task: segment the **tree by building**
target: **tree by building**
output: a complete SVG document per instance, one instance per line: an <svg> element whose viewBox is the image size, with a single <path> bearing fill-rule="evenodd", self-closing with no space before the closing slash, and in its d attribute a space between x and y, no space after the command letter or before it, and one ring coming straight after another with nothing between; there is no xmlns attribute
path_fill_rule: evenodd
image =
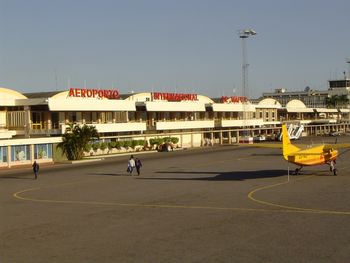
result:
<svg viewBox="0 0 350 263"><path fill-rule="evenodd" d="M328 108L334 108L347 107L349 103L349 99L347 95L332 95L334 96L327 97L325 101Z"/></svg>
<svg viewBox="0 0 350 263"><path fill-rule="evenodd" d="M70 124L66 129L65 133L62 136L62 142L57 145L62 151L66 156L68 160L81 160L84 155L84 151L91 141L99 138L98 132L95 126L89 126L85 124L82 126L74 124Z"/></svg>

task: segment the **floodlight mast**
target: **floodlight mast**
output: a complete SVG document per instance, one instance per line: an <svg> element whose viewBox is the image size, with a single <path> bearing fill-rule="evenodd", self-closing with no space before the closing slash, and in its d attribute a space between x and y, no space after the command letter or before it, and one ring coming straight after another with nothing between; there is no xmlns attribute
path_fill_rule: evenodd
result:
<svg viewBox="0 0 350 263"><path fill-rule="evenodd" d="M348 88L348 79L350 79L350 59L348 58L346 58L346 62L348 65L348 74L347 78L345 75L345 87ZM347 96L348 96L348 128L350 125L350 99L349 92Z"/></svg>
<svg viewBox="0 0 350 263"><path fill-rule="evenodd" d="M248 98L248 89L247 91L248 83L248 76L247 78L249 64L247 62L246 41L246 39L257 34L253 29L242 29L244 30L239 30L238 34L241 39L242 45L242 96ZM244 131L245 130L247 122L247 112L245 106L248 102L247 100L241 103L243 103L243 123L242 127Z"/></svg>
<svg viewBox="0 0 350 263"><path fill-rule="evenodd" d="M239 30L239 32L238 34L241 39L242 45L242 92L244 97L248 97L247 87L248 85L248 78L247 80L248 68L249 64L247 62L246 42L246 39L257 34L255 30L251 29L242 29L244 30Z"/></svg>

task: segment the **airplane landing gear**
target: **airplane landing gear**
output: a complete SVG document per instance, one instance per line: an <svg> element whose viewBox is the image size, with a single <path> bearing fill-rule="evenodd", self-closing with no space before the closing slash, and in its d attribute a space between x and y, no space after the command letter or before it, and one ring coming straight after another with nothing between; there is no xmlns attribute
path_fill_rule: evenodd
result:
<svg viewBox="0 0 350 263"><path fill-rule="evenodd" d="M295 175L299 175L302 168L301 166L300 168L296 168L294 173Z"/></svg>

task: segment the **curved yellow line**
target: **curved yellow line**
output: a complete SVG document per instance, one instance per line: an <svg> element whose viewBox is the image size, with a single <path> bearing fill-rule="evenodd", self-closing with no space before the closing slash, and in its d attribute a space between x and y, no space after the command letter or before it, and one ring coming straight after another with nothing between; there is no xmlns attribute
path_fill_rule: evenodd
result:
<svg viewBox="0 0 350 263"><path fill-rule="evenodd" d="M168 204L148 204L126 203L103 202L91 201L74 201L68 200L66 201L62 200L58 200L40 199L25 197L21 195L31 191L36 191L42 188L37 188L32 188L19 191L13 194L13 197L21 200L28 201L45 203L68 204L94 205L115 206L143 207L146 208L161 208L184 209L193 209L210 210L233 211L237 211L260 212L284 212L288 213L293 212L299 212L301 211L285 210L278 210L259 208L245 208L223 207L201 206L170 205Z"/></svg>
<svg viewBox="0 0 350 263"><path fill-rule="evenodd" d="M126 203L103 202L91 201L74 201L66 200L68 201L60 200L39 199L24 197L20 195L27 192L39 190L41 188L29 188L31 189L22 190L17 192L13 194L13 198L14 197L21 200L36 202L50 203L73 204L95 205L118 206L131 206L136 207L171 208L194 209L200 209L223 210L227 210L250 211L266 211L270 212L272 210L266 209L234 208L226 207L222 207L200 206L192 206L178 205L156 204L148 204Z"/></svg>
<svg viewBox="0 0 350 263"><path fill-rule="evenodd" d="M283 185L289 183L288 181L285 182L277 183L270 185L259 187L255 189L254 189L248 193L248 198L255 202L260 204L279 208L286 209L292 211L304 212L313 213L327 214L342 215L350 215L350 211L342 211L328 210L318 209L306 208L291 206L274 203L261 200L254 198L253 196L256 192L275 187ZM309 176L294 180L295 181L303 180L308 179L315 176L311 175Z"/></svg>
<svg viewBox="0 0 350 263"><path fill-rule="evenodd" d="M290 206L278 204L273 203L257 199L253 197L254 193L266 189L279 186L289 182L283 182L279 183L276 183L272 185L263 186L255 189L248 193L248 198L255 202L265 205L270 206L281 208L277 210L275 209L253 208L245 208L223 207L201 206L170 205L168 204L148 204L126 203L105 202L89 201L56 200L44 199L40 199L25 197L22 194L33 191L37 191L41 189L40 187L32 188L19 191L14 193L12 197L22 200L27 201L47 203L70 204L93 205L116 206L121 206L153 208L166 208L189 209L200 209L230 211L244 211L267 212L284 212L288 213L292 212L297 213L314 213L331 214L346 215L350 215L350 212L346 211L341 211L323 210L304 208ZM307 176L293 181L297 181L307 179L314 176ZM66 183L58 186L75 184L80 182L73 182L71 183ZM57 186L50 186L52 187L58 187Z"/></svg>

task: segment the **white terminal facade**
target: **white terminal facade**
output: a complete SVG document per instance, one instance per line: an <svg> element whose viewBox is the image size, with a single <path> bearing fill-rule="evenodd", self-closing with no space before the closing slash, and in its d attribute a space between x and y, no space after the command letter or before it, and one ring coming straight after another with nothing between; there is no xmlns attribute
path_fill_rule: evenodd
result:
<svg viewBox="0 0 350 263"><path fill-rule="evenodd" d="M349 123L349 108L334 109L306 107L301 100L291 99L284 107L276 99L266 98L255 104L251 103L244 97L223 97L219 99L212 99L206 96L195 94L149 92L125 95L119 95L119 90L110 90L75 88L59 92L47 92L23 94L7 88L0 88L0 167L10 167L16 165L31 164L35 159L39 162L55 162L55 145L61 141L61 135L65 133L66 128L70 123L92 125L96 127L102 140L148 139L157 137L174 136L179 138L179 144L183 147L200 147L207 138L219 143L226 139L233 143L240 136L241 132L249 128L254 132L262 129L279 128L283 122L294 122L306 125L315 125L331 123Z"/></svg>

